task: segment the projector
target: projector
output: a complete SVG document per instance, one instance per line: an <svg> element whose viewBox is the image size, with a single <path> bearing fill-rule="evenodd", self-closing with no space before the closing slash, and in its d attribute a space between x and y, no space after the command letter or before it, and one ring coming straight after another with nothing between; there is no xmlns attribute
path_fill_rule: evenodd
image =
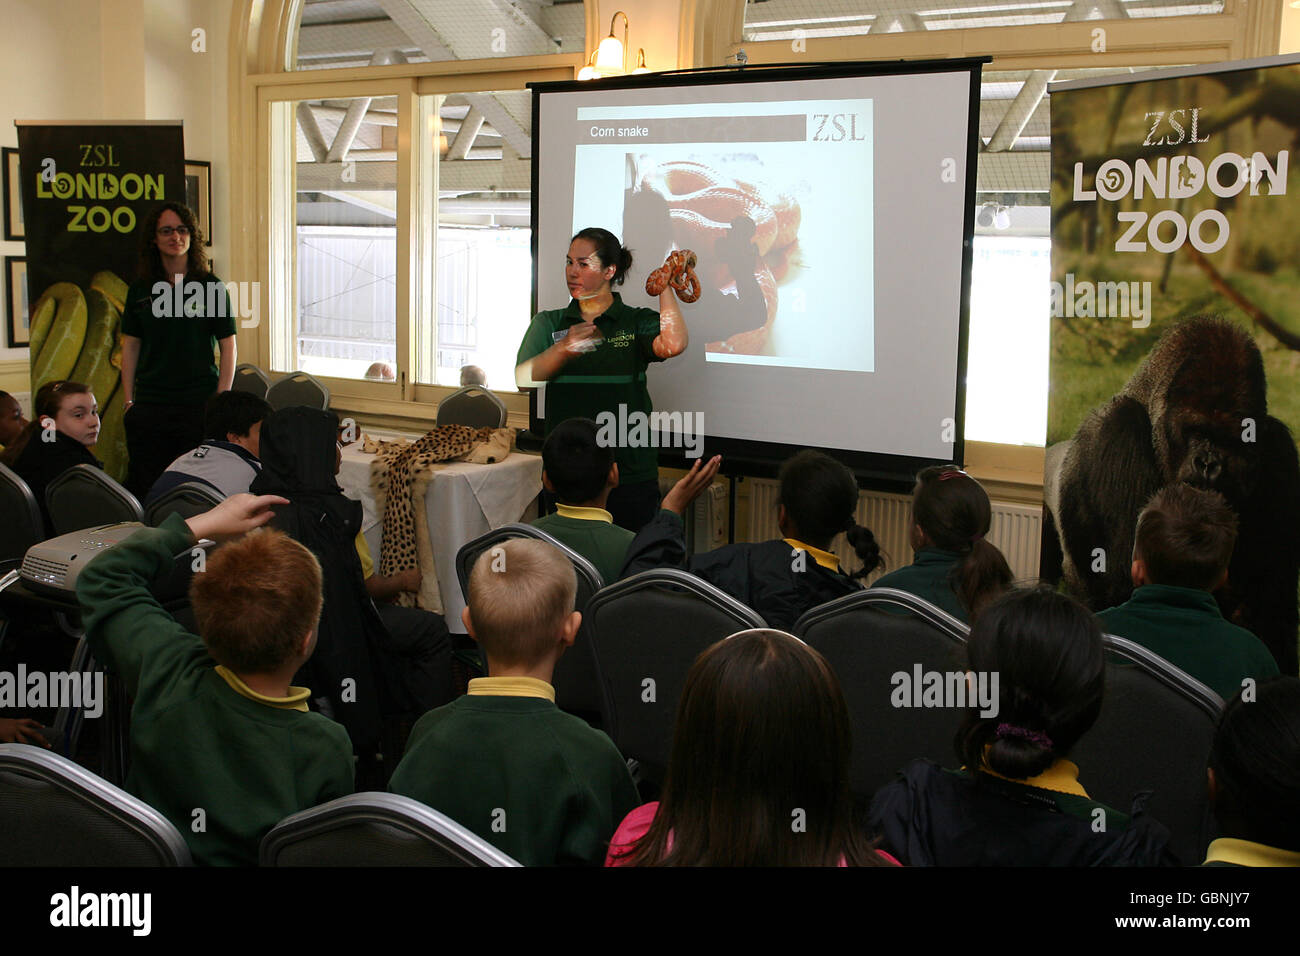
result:
<svg viewBox="0 0 1300 956"><path fill-rule="evenodd" d="M123 522L84 529L59 536L34 545L27 551L19 572L20 579L34 591L63 598L75 598L77 579L81 570L98 555L120 543L145 525L138 522Z"/></svg>

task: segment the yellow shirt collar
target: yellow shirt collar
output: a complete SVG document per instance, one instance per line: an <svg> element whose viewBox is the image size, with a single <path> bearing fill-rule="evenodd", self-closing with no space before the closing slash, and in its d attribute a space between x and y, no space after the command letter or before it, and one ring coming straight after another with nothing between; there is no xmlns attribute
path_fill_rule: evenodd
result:
<svg viewBox="0 0 1300 956"><path fill-rule="evenodd" d="M994 777L1014 783L1051 791L1075 795L1091 799L1078 780L1078 766L1064 758L1058 760L1044 772L1034 777L1021 780L1006 777L993 771L985 765L981 770Z"/></svg>
<svg viewBox="0 0 1300 956"><path fill-rule="evenodd" d="M507 677L472 678L468 683L467 693L471 696L498 696L543 698L555 703L555 692L553 686L547 682L534 678L522 676L511 676Z"/></svg>
<svg viewBox="0 0 1300 956"><path fill-rule="evenodd" d="M305 712L309 710L307 702L310 696L310 689L291 686L289 697L270 697L259 693L251 689L238 676L223 665L217 665L215 669L217 674L234 690L242 696L262 704L280 709L289 709Z"/></svg>
<svg viewBox="0 0 1300 956"><path fill-rule="evenodd" d="M566 505L556 502L557 513L562 517L589 520L597 520L612 524L613 522L612 514L605 509Z"/></svg>
<svg viewBox="0 0 1300 956"><path fill-rule="evenodd" d="M839 571L839 563L837 557L831 553L814 547L792 538L785 538L784 541L794 549L805 551L813 557L817 564L831 571Z"/></svg>
<svg viewBox="0 0 1300 956"><path fill-rule="evenodd" d="M1205 862L1223 862L1253 867L1300 867L1300 851L1290 851L1236 838L1218 838L1209 845Z"/></svg>

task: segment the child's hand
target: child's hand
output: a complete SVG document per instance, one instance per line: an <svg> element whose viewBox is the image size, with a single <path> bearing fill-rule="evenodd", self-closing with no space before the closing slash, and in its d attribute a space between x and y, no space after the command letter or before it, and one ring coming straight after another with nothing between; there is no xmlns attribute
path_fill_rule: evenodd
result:
<svg viewBox="0 0 1300 956"><path fill-rule="evenodd" d="M394 576L395 580L401 591L408 592L419 592L422 581L422 576L419 568L412 568L401 572Z"/></svg>
<svg viewBox="0 0 1300 956"><path fill-rule="evenodd" d="M241 493L228 498L206 513L187 519L187 524L197 539L209 538L219 540L238 536L268 523L273 517L272 506L290 503L287 499L273 495L257 496L247 493Z"/></svg>
<svg viewBox="0 0 1300 956"><path fill-rule="evenodd" d="M686 475L678 481L664 498L660 507L682 516L692 502L711 484L716 476L721 464L721 455L716 455L706 462L701 458L696 460Z"/></svg>
<svg viewBox="0 0 1300 956"><path fill-rule="evenodd" d="M20 719L0 719L0 742L13 743L24 743L43 747L50 749L50 745L40 732L41 725L37 721L27 718Z"/></svg>

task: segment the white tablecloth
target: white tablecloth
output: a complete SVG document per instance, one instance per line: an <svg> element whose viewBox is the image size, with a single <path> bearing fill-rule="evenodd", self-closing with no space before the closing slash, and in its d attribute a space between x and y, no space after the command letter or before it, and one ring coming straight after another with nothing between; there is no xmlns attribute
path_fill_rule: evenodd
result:
<svg viewBox="0 0 1300 956"><path fill-rule="evenodd" d="M448 628L455 633L465 633L461 617L464 604L455 570L455 555L463 544L494 528L535 517L535 499L541 488L541 456L513 452L502 462L487 465L456 462L438 467L425 495L426 509L444 615ZM382 514L377 514L369 476L374 456L363 453L360 441L344 449L338 481L345 493L363 504L363 530L378 569L382 544ZM368 432L374 439L392 439L392 435Z"/></svg>

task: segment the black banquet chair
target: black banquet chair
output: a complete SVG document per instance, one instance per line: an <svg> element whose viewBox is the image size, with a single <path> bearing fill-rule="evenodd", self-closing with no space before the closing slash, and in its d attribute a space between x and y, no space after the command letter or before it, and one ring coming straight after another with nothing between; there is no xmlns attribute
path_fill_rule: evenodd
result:
<svg viewBox="0 0 1300 956"><path fill-rule="evenodd" d="M273 383L267 390L264 397L273 410L279 410L286 407L303 406L325 410L329 408L330 390L310 374L302 371L297 371L288 374Z"/></svg>
<svg viewBox="0 0 1300 956"><path fill-rule="evenodd" d="M842 597L807 611L796 623L793 631L826 658L839 680L849 709L853 735L850 777L852 793L864 800L895 778L895 773L916 758L929 758L942 765L951 765L955 758L953 742L962 712L947 708L895 706L916 681L918 674L964 672L963 649L969 630L963 622L914 594L891 588L873 588ZM887 609L906 610L908 614L889 613ZM906 674L906 681L894 679L898 673Z"/></svg>
<svg viewBox="0 0 1300 956"><path fill-rule="evenodd" d="M123 522L142 522L144 516L140 501L124 487L94 465L80 464L68 469L48 483L45 494L47 507L56 536L88 528Z"/></svg>
<svg viewBox="0 0 1300 956"><path fill-rule="evenodd" d="M250 393L260 398L265 399L272 382L267 374L255 365L244 363L236 366L232 383L231 390Z"/></svg>
<svg viewBox="0 0 1300 956"><path fill-rule="evenodd" d="M479 385L465 386L450 394L437 405L436 425L462 424L476 429L484 427L499 428L504 426L507 418L507 408L500 398Z"/></svg>
<svg viewBox="0 0 1300 956"><path fill-rule="evenodd" d="M68 759L38 747L21 744L0 744L0 865L46 867L191 866L191 853L179 831L158 811Z"/></svg>
<svg viewBox="0 0 1300 956"><path fill-rule="evenodd" d="M5 517L0 523L0 575L20 564L28 549L44 539L44 525L38 502L30 488L21 477L0 463L0 513Z"/></svg>
<svg viewBox="0 0 1300 956"><path fill-rule="evenodd" d="M604 697L603 720L607 731L624 756L638 760L645 779L661 783L668 762L677 707L688 672L696 657L709 646L739 631L767 626L758 613L704 580L679 569L665 568L645 571L619 581L601 590L588 604L586 616L597 671Z"/></svg>
<svg viewBox="0 0 1300 956"><path fill-rule="evenodd" d="M521 864L444 815L411 798L389 793L366 792L343 797L289 816L269 831L262 841L259 854L260 865L270 867L365 867L369 866L514 867Z"/></svg>
<svg viewBox="0 0 1300 956"><path fill-rule="evenodd" d="M1206 767L1223 702L1213 690L1144 647L1122 636L1104 635L1107 658L1103 704L1098 720L1076 745L1069 758L1080 767L1080 780L1091 797L1127 814L1137 793L1151 792L1144 809L1171 832L1170 848L1184 865L1199 865L1214 834L1214 821L1207 790Z"/></svg>
<svg viewBox="0 0 1300 956"><path fill-rule="evenodd" d="M157 527L169 516L174 513L186 519L209 511L224 500L222 495L206 484L191 481L182 483L161 495L145 509L145 523L151 527Z"/></svg>
<svg viewBox="0 0 1300 956"><path fill-rule="evenodd" d="M543 541L558 549L574 566L577 582L575 609L584 613L584 622L573 647L561 657L553 677L557 705L564 709L593 715L602 711L602 697L591 652L589 632L585 618L585 611L590 600L605 585L601 574L587 559L542 530L528 524L510 524L490 531L464 544L457 553L456 572L463 597L468 605L468 584L470 572L481 554L495 545L514 538L530 538Z"/></svg>

